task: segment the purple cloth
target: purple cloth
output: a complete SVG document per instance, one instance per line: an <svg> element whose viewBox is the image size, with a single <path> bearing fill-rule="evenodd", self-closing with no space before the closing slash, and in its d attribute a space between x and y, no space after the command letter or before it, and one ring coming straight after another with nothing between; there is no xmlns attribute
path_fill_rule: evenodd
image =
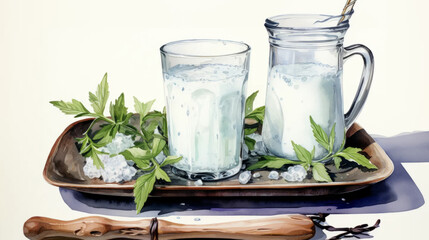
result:
<svg viewBox="0 0 429 240"><path fill-rule="evenodd" d="M105 196L83 193L68 189L60 188L61 195L66 204L72 209L93 214L134 217L150 217L174 215L266 215L295 213L312 214L321 212L325 213L346 214L395 212L406 211L418 208L424 204L424 199L421 193L401 163L406 162L429 162L429 132L418 132L388 138L382 137L375 138L393 161L395 168L394 173L386 180L356 192L337 196L311 197L258 197L236 198L149 198L141 214L136 215L133 197L121 197Z"/></svg>

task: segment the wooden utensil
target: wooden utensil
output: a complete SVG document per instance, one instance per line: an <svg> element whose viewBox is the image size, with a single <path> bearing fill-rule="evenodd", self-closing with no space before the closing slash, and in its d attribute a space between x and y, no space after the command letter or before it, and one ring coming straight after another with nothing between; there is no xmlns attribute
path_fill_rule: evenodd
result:
<svg viewBox="0 0 429 240"><path fill-rule="evenodd" d="M160 219L143 219L135 221L119 221L97 216L80 218L75 220L65 221L42 217L32 217L25 222L23 229L26 237L33 240L48 239L159 239L209 238L226 239L248 239L252 240L267 239L280 239L297 240L310 239L315 234L314 225L311 219L303 215L278 215L276 216L240 221L234 221L212 224L196 224L192 225L176 223Z"/></svg>

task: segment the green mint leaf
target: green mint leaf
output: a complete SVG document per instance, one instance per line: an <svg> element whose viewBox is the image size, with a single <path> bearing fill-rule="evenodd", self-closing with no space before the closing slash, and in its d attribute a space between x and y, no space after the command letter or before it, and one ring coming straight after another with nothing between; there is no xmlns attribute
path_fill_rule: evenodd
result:
<svg viewBox="0 0 429 240"><path fill-rule="evenodd" d="M262 158L266 160L264 160L258 161L258 162L248 167L247 170L253 170L263 168L271 168L278 169L282 167L287 164L295 165L300 163L302 162L290 160L282 158L271 156L263 156Z"/></svg>
<svg viewBox="0 0 429 240"><path fill-rule="evenodd" d="M111 142L115 137L118 131L120 125L114 124L112 129L110 130L108 134L105 135L102 139L97 142L93 142L93 145L98 148L104 147L105 146Z"/></svg>
<svg viewBox="0 0 429 240"><path fill-rule="evenodd" d="M308 163L302 163L299 165L303 166L306 171L308 171L311 165Z"/></svg>
<svg viewBox="0 0 429 240"><path fill-rule="evenodd" d="M119 132L125 134L125 135L129 135L134 136L139 135L138 129L133 126L129 124L121 124L119 130Z"/></svg>
<svg viewBox="0 0 429 240"><path fill-rule="evenodd" d="M150 112L144 116L143 121L144 122L150 119L156 119L157 121L161 121L161 120L164 115L164 114L158 111L154 110L155 111Z"/></svg>
<svg viewBox="0 0 429 240"><path fill-rule="evenodd" d="M115 117L115 111L114 104L111 102L110 101L109 112L111 116L112 120L116 122Z"/></svg>
<svg viewBox="0 0 429 240"><path fill-rule="evenodd" d="M315 153L315 146L313 146L313 148L311 152L311 156L310 159L314 159Z"/></svg>
<svg viewBox="0 0 429 240"><path fill-rule="evenodd" d="M311 163L312 161L312 154L306 149L300 145L298 144L296 144L292 141L293 148L299 160L306 163Z"/></svg>
<svg viewBox="0 0 429 240"><path fill-rule="evenodd" d="M156 121L150 121L149 124L148 124L142 128L142 131L146 141L149 141L153 139L154 131L158 126L158 122Z"/></svg>
<svg viewBox="0 0 429 240"><path fill-rule="evenodd" d="M124 120L123 118L123 123L122 121L121 125L125 125L128 124L129 121L133 115L133 114L134 113L130 112L126 114ZM125 108L125 112L127 112L127 108Z"/></svg>
<svg viewBox="0 0 429 240"><path fill-rule="evenodd" d="M87 130L82 134L84 135L88 135L88 134L91 130L92 128L95 124L97 122L102 119L98 117L94 119L93 119Z"/></svg>
<svg viewBox="0 0 429 240"><path fill-rule="evenodd" d="M244 141L247 146L249 150L254 150L254 149L256 142L255 140L251 138L246 136L245 138L244 136Z"/></svg>
<svg viewBox="0 0 429 240"><path fill-rule="evenodd" d="M158 167L156 168L155 169L155 176L157 180L161 179L167 182L171 182L171 180L165 171Z"/></svg>
<svg viewBox="0 0 429 240"><path fill-rule="evenodd" d="M129 148L123 152L126 152L130 153L133 158L137 158L144 159L148 160L151 159L151 152L146 150L140 149L142 148L132 147L133 148ZM131 159L130 159L128 160L133 160Z"/></svg>
<svg viewBox="0 0 429 240"><path fill-rule="evenodd" d="M84 155L90 151L92 147L90 143L90 140L88 136L86 135L85 134L84 138L78 139L77 138L78 142L78 143L82 144L80 150L80 154Z"/></svg>
<svg viewBox="0 0 429 240"><path fill-rule="evenodd" d="M124 156L125 159L130 160L131 160L136 163L137 166L141 169L145 170L150 168L151 167L150 160L152 157L151 152L147 150L144 150L140 148L136 147L132 147L120 153L120 154Z"/></svg>
<svg viewBox="0 0 429 240"><path fill-rule="evenodd" d="M125 102L124 95L123 93L115 100L114 105L112 102L110 105L110 113L113 121L118 122L116 123L121 122L125 120L127 116L127 109L125 106Z"/></svg>
<svg viewBox="0 0 429 240"><path fill-rule="evenodd" d="M157 137L156 138L155 137L153 141L152 152L152 157L156 157L163 149L166 144L166 141Z"/></svg>
<svg viewBox="0 0 429 240"><path fill-rule="evenodd" d="M143 142L137 142L133 143L135 144L135 147L141 148L141 149L150 151L150 149L147 142L145 141L141 141Z"/></svg>
<svg viewBox="0 0 429 240"><path fill-rule="evenodd" d="M257 130L257 128L253 128L249 129L245 128L247 129L244 129L244 133L245 135L249 135L256 132Z"/></svg>
<svg viewBox="0 0 429 240"><path fill-rule="evenodd" d="M95 165L97 169L104 168L104 165L99 157L97 153L102 153L95 150L97 149L93 148L92 148L90 152L90 156L93 160L93 164Z"/></svg>
<svg viewBox="0 0 429 240"><path fill-rule="evenodd" d="M169 156L170 154L169 148L167 144L163 149L163 152L165 156Z"/></svg>
<svg viewBox="0 0 429 240"><path fill-rule="evenodd" d="M356 162L356 163L369 169L377 169L377 167L373 164L363 155L359 153L363 149L357 148L349 147L334 155L337 156L339 156L344 158L347 160Z"/></svg>
<svg viewBox="0 0 429 240"><path fill-rule="evenodd" d="M323 182L332 182L332 180L329 175L324 164L315 162L317 163L315 163L312 164L312 169L313 177L316 181Z"/></svg>
<svg viewBox="0 0 429 240"><path fill-rule="evenodd" d="M89 92L89 101L90 101L95 113L102 115L104 114L104 110L109 96L109 88L107 80L107 73L106 73L103 78L101 82L98 86L95 94Z"/></svg>
<svg viewBox="0 0 429 240"><path fill-rule="evenodd" d="M153 135L154 139L157 138L165 141L167 140L169 140L164 137L164 136L157 133L154 133Z"/></svg>
<svg viewBox="0 0 429 240"><path fill-rule="evenodd" d="M159 165L162 167L169 165L175 164L176 163L180 161L183 157L181 155L180 157L174 156L169 156Z"/></svg>
<svg viewBox="0 0 429 240"><path fill-rule="evenodd" d="M343 140L341 146L340 145L339 151L342 151L345 145L346 139L346 129L344 129Z"/></svg>
<svg viewBox="0 0 429 240"><path fill-rule="evenodd" d="M267 166L270 161L268 160L263 160L259 161L255 163L248 167L247 166L247 170L251 171L252 170L260 169L266 167L267 167ZM281 164L279 168L280 168L285 164Z"/></svg>
<svg viewBox="0 0 429 240"><path fill-rule="evenodd" d="M114 125L108 124L105 125L95 134L93 138L94 140L98 140L103 138L107 136L106 135L110 134L111 130L113 129Z"/></svg>
<svg viewBox="0 0 429 240"><path fill-rule="evenodd" d="M311 126L313 130L313 134L317 142L324 148L329 151L329 140L327 135L320 125L316 124L312 117L310 115L310 118Z"/></svg>
<svg viewBox="0 0 429 240"><path fill-rule="evenodd" d="M151 152L147 150L144 150L140 148L136 147L133 147L129 148L120 154L125 153L127 154L127 156L132 156L129 158L125 157L129 160L133 160L133 158L137 158L141 159L150 160L151 158ZM128 155L129 153L131 155Z"/></svg>
<svg viewBox="0 0 429 240"><path fill-rule="evenodd" d="M246 115L246 118L254 119L261 123L263 123L265 112L265 106L262 106L257 108L250 113Z"/></svg>
<svg viewBox="0 0 429 240"><path fill-rule="evenodd" d="M83 138L75 138L76 141L80 144L86 144L88 141L88 139L86 135L85 134Z"/></svg>
<svg viewBox="0 0 429 240"><path fill-rule="evenodd" d="M123 126L125 127L131 131L137 132L139 130L137 128L132 125L128 124Z"/></svg>
<svg viewBox="0 0 429 240"><path fill-rule="evenodd" d="M102 117L98 114L94 113L89 113L91 112L85 113L86 112L75 115L75 118L82 117L92 117L97 118Z"/></svg>
<svg viewBox="0 0 429 240"><path fill-rule="evenodd" d="M166 107L164 107L163 110L162 119L160 128L160 132L164 137L168 138L168 127L166 111Z"/></svg>
<svg viewBox="0 0 429 240"><path fill-rule="evenodd" d="M82 146L79 153L82 155L87 155L87 153L91 150L92 146L88 144L86 145L82 145Z"/></svg>
<svg viewBox="0 0 429 240"><path fill-rule="evenodd" d="M116 124L113 128L111 132L111 133L112 138L115 138L117 133L118 133L120 125L118 125Z"/></svg>
<svg viewBox="0 0 429 240"><path fill-rule="evenodd" d="M335 140L335 129L336 123L334 123L329 136L329 147L328 151L330 152L334 152L333 151Z"/></svg>
<svg viewBox="0 0 429 240"><path fill-rule="evenodd" d="M112 130L111 129L110 133L106 134L103 138L98 141L98 142L92 144L96 147L99 148L100 148L105 146L111 142L112 142L113 138L111 134Z"/></svg>
<svg viewBox="0 0 429 240"><path fill-rule="evenodd" d="M287 159L274 156L269 155L265 155L260 157L262 158L260 159L267 160L278 160L280 159L285 160L291 163L292 164L296 164L301 162L296 160L291 160Z"/></svg>
<svg viewBox="0 0 429 240"><path fill-rule="evenodd" d="M147 103L140 102L135 96L134 98L134 102L135 102L134 106L135 110L140 116L140 124L141 126L144 122L143 120L149 112L151 108L155 101L155 99L147 102Z"/></svg>
<svg viewBox="0 0 429 240"><path fill-rule="evenodd" d="M334 163L337 169L340 169L340 164L342 160L340 157L333 157Z"/></svg>
<svg viewBox="0 0 429 240"><path fill-rule="evenodd" d="M253 104L256 97L259 91L257 91L253 93L246 99L245 106L245 116L246 116L253 111Z"/></svg>
<svg viewBox="0 0 429 240"><path fill-rule="evenodd" d="M84 106L81 102L75 99L72 99L72 102L56 101L50 101L50 103L54 106L58 108L64 113L69 115L88 114L89 112Z"/></svg>
<svg viewBox="0 0 429 240"><path fill-rule="evenodd" d="M133 190L134 196L134 201L136 204L136 209L137 213L140 213L150 193L153 189L155 182L155 171L146 174L139 177L136 182L134 186L134 192Z"/></svg>

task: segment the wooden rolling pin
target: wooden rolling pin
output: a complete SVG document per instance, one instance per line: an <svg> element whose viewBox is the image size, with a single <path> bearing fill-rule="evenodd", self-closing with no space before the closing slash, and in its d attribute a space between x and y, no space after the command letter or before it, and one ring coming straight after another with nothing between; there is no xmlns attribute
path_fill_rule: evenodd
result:
<svg viewBox="0 0 429 240"><path fill-rule="evenodd" d="M23 229L26 237L33 240L48 239L140 239L160 239L197 238L240 239L260 240L265 239L282 239L297 240L310 239L314 234L314 225L311 219L303 215L277 215L277 216L241 221L234 221L212 224L196 224L192 225L175 223L160 219L145 219L134 221L118 221L102 217L87 217L69 221L65 221L42 217L32 217L25 222Z"/></svg>

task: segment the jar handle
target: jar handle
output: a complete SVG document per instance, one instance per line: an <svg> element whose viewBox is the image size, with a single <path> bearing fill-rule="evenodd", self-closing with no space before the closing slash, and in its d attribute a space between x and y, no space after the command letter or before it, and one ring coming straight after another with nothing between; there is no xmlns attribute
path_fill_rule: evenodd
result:
<svg viewBox="0 0 429 240"><path fill-rule="evenodd" d="M374 68L374 58L372 53L370 49L363 45L359 44L355 44L344 48L344 55L343 59L345 60L352 56L356 54L360 55L363 59L364 66L359 86L357 92L353 101L350 108L344 116L345 120L345 125L347 129L350 127L360 112L367 98L371 84L373 76Z"/></svg>

